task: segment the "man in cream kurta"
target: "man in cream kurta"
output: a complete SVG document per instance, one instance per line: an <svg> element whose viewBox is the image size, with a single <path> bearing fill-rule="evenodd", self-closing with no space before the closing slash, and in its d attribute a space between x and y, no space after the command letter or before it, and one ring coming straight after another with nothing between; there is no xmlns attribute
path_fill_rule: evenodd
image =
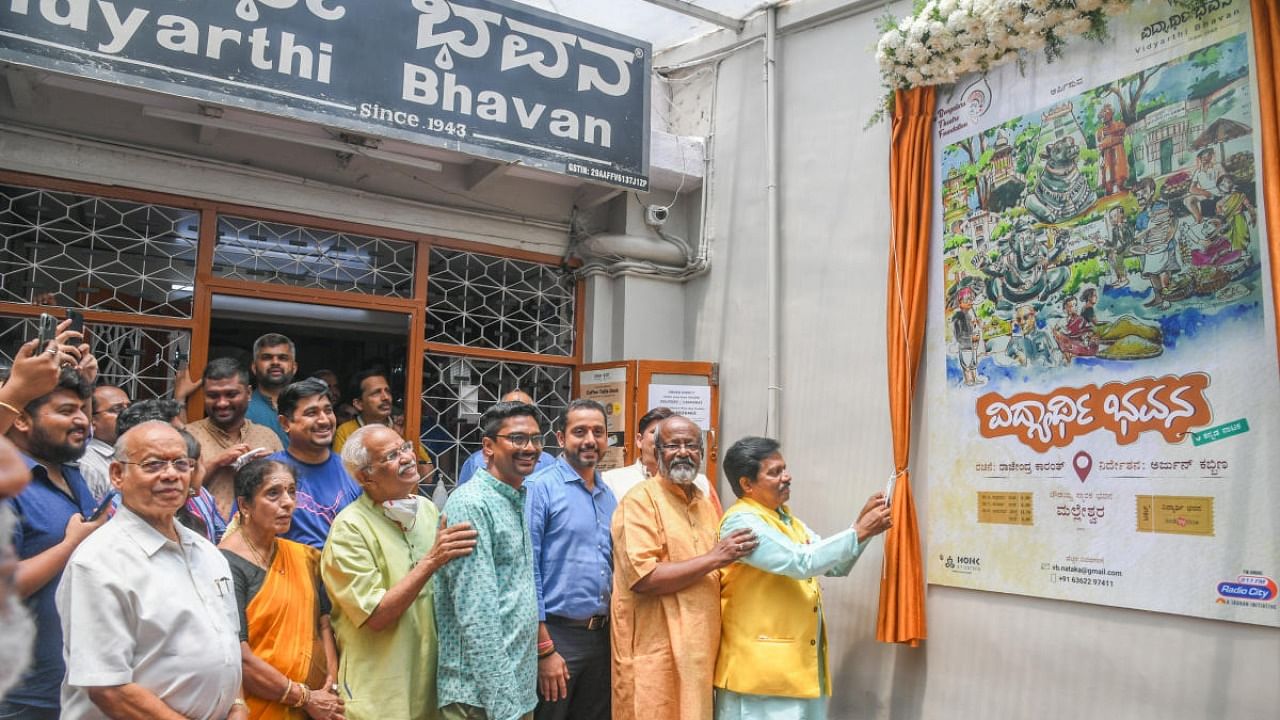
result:
<svg viewBox="0 0 1280 720"><path fill-rule="evenodd" d="M329 532L321 557L321 576L332 603L332 622L340 652L338 692L345 702L344 715L350 720L433 720L437 717L437 643L432 575L452 559L471 552L473 532L459 527L438 528L439 513L432 503L416 494L418 476L412 446L386 425L373 424L357 429L343 449L343 465L360 484L363 493L337 515Z"/></svg>
<svg viewBox="0 0 1280 720"><path fill-rule="evenodd" d="M615 569L611 625L613 656L613 720L710 720L712 716L712 681L720 631L720 591L719 570L755 549L756 539L749 530L736 531L716 542L718 515L705 494L693 484L703 452L699 428L684 417L674 416L662 422L656 436L659 473L635 488L620 502L612 521Z"/></svg>

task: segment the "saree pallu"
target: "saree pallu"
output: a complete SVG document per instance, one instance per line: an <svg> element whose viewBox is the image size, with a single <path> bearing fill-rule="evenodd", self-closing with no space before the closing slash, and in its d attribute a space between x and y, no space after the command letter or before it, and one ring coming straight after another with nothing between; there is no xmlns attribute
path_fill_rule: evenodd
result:
<svg viewBox="0 0 1280 720"><path fill-rule="evenodd" d="M249 647L257 657L278 670L295 683L317 684L314 666L319 665L319 678L323 679L324 655L318 639L317 572L319 553L314 548L279 538L276 555L257 594L251 599L246 608ZM245 697L251 720L304 720L307 716L303 710L291 708L278 702L251 696Z"/></svg>

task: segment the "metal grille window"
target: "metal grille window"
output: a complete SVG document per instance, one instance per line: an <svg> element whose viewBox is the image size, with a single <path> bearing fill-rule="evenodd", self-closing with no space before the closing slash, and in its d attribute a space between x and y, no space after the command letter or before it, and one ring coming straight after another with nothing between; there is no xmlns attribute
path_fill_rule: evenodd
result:
<svg viewBox="0 0 1280 720"><path fill-rule="evenodd" d="M456 357L428 353L424 355L422 402L422 443L436 460L438 479L451 488L456 484L457 474L465 460L481 446L481 431L478 425L480 414L497 402L504 393L517 389L530 393L539 412L539 421L544 434L544 448L555 455L555 440L552 421L571 398L572 371L570 367L538 365L503 361Z"/></svg>
<svg viewBox="0 0 1280 720"><path fill-rule="evenodd" d="M171 396L177 367L186 361L190 345L190 333L185 330L171 330L121 325L86 323L86 330L92 350L99 363L98 384L118 385L133 400ZM11 366L14 354L21 345L37 336L37 319L33 317L0 317L0 365Z"/></svg>
<svg viewBox="0 0 1280 720"><path fill-rule="evenodd" d="M43 303L69 307L173 317L191 317L199 218L196 211L78 194L0 185L0 302Z"/></svg>
<svg viewBox="0 0 1280 720"><path fill-rule="evenodd" d="M572 276L553 266L513 259L433 248L431 253L428 286L427 340L464 346L565 356L572 356L574 349L575 286Z"/></svg>
<svg viewBox="0 0 1280 720"><path fill-rule="evenodd" d="M218 232L214 252L213 275L225 278L409 299L413 294L413 274L416 245L411 243L280 223L260 221L224 215L218 217Z"/></svg>

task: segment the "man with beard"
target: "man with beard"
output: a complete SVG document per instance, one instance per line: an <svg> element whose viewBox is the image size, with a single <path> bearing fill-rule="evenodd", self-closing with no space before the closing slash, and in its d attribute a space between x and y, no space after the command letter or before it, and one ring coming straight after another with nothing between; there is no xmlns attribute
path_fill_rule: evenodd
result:
<svg viewBox="0 0 1280 720"><path fill-rule="evenodd" d="M187 443L169 423L150 420L124 432L118 441L110 475L122 501L113 518L72 555L56 597L65 637L66 677L61 689L65 720L116 718L243 720L249 716L241 695L241 657L238 613L228 561L212 544L174 519L186 499L193 465Z"/></svg>
<svg viewBox="0 0 1280 720"><path fill-rule="evenodd" d="M621 501L613 517L614 573L611 624L614 680L612 706L614 720L710 720L713 712L712 685L720 632L720 569L751 553L759 541L747 527L727 534L717 543L718 515L705 495L694 484L704 451L699 426L678 414L661 422L655 436L659 473L635 488Z"/></svg>
<svg viewBox="0 0 1280 720"><path fill-rule="evenodd" d="M359 496L360 488L344 467L340 456L331 450L336 423L326 383L320 379L310 378L290 385L279 394L280 422L287 434L286 449L269 456L293 466L297 477L297 499L290 530L281 537L322 549L329 530L338 513Z"/></svg>
<svg viewBox="0 0 1280 720"><path fill-rule="evenodd" d="M113 445L117 438L116 421L119 414L128 408L131 402L128 396L121 388L110 385L101 385L93 390L91 404L91 420L92 436L87 443L86 450L79 462L79 468L95 500L100 502L112 489L109 476L109 467L114 450Z"/></svg>
<svg viewBox="0 0 1280 720"><path fill-rule="evenodd" d="M354 407L358 413L356 417L338 426L335 432L333 444L333 452L341 452L348 438L359 428L371 424L392 425L393 398L387 378L381 371L372 369L360 372L353 378L349 392ZM418 462L430 464L430 460L420 443L413 442L415 456Z"/></svg>
<svg viewBox="0 0 1280 720"><path fill-rule="evenodd" d="M611 677L607 621L612 581L612 541L608 527L618 502L596 468L603 448L607 446L606 410L599 402L587 399L571 400L558 419L557 439L564 452L551 467L535 473L527 482L526 513L531 538L540 624L538 649L539 703L534 715L536 719L609 718Z"/></svg>
<svg viewBox="0 0 1280 720"><path fill-rule="evenodd" d="M295 345L288 337L275 333L267 333L256 339L253 349L252 369L256 385L249 402L247 417L254 422L274 431L283 447L289 444L289 435L283 428L279 419L278 398L283 389L292 382L297 370Z"/></svg>
<svg viewBox="0 0 1280 720"><path fill-rule="evenodd" d="M63 369L56 389L28 403L14 421L6 436L16 447L31 474L31 483L13 499L5 501L21 520L11 532L19 560L13 579L18 592L35 616L37 625L34 660L28 673L0 707L0 717L33 720L58 719L60 686L65 669L62 652L62 634L54 598L64 567L75 548L107 520L105 515L91 523L87 519L95 509L95 501L75 463L84 453L90 424L84 408L91 389L74 369Z"/></svg>
<svg viewBox="0 0 1280 720"><path fill-rule="evenodd" d="M657 460L654 444L654 438L659 423L675 414L669 407L658 406L651 409L640 418L636 435L637 461L633 464L607 471L602 474L603 479L620 501L633 488L657 473ZM699 472L694 483L702 492L707 494L718 515L722 512L721 503L715 488L705 475Z"/></svg>
<svg viewBox="0 0 1280 720"><path fill-rule="evenodd" d="M445 505L444 514L452 523L469 523L478 534L474 553L451 562L438 572L436 597L436 627L439 641L438 700L444 720L507 720L530 715L536 705L538 613L531 542L525 516L525 478L534 471L541 445L541 433L533 406L517 402L501 402L486 411L480 421L487 467L476 471L472 481L454 491Z"/></svg>
<svg viewBox="0 0 1280 720"><path fill-rule="evenodd" d="M418 475L411 445L389 427L371 424L355 431L342 453L344 463L363 488L363 494L337 516L322 554L321 569L324 583L333 600L332 625L342 651L338 673L342 680L338 690L344 702L344 716L350 720L376 720L386 718L425 720L438 717L436 697L437 646L431 578L447 563L472 551L476 533L466 526L441 527L435 505L418 494Z"/></svg>
<svg viewBox="0 0 1280 720"><path fill-rule="evenodd" d="M199 441L205 474L203 485L214 497L219 514L224 521L230 516L235 494L234 482L235 464L239 458L254 450L265 450L261 456L282 450L283 446L274 431L246 418L251 393L248 374L233 358L217 358L207 364L202 375L207 417L188 424L185 428Z"/></svg>

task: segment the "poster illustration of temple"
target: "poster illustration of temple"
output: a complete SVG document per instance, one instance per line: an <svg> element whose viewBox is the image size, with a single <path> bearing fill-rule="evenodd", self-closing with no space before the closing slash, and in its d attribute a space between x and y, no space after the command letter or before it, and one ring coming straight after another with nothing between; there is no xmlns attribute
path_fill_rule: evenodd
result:
<svg viewBox="0 0 1280 720"><path fill-rule="evenodd" d="M1052 103L946 146L941 152L943 271L947 378L949 386L1014 386L1037 378L1049 382L1066 367L1137 368L1145 361L1172 354L1212 351L1216 333L1227 325L1254 324L1263 332L1262 267L1259 258L1258 180L1246 34L1241 34Z"/></svg>

